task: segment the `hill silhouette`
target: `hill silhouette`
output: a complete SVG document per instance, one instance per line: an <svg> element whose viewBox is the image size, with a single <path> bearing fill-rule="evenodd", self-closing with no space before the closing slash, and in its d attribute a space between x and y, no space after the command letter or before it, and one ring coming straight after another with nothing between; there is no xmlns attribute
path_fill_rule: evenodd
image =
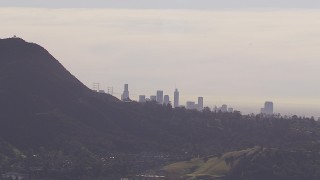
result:
<svg viewBox="0 0 320 180"><path fill-rule="evenodd" d="M69 72L44 48L36 44L27 42L19 38L0 39L0 98L1 118L0 137L14 146L23 149L38 149L44 147L51 149L57 149L68 146L85 147L95 149L98 145L104 151L138 152L145 151L184 151L183 147L176 147L175 144L188 142L190 138L180 133L188 133L191 126L179 132L175 129L181 126L174 121L171 127L168 123L173 114L171 107L164 107L154 104L146 106L136 103L123 103L116 98L107 94L98 93L89 89Z"/></svg>
<svg viewBox="0 0 320 180"><path fill-rule="evenodd" d="M98 94L89 89L72 75L51 55L43 48L36 44L26 42L20 38L0 39L0 99L1 117L0 136L19 147L46 146L63 137L58 136L69 134L68 137L76 137L80 139L88 133L92 136L98 136L97 138L105 137L106 133L100 134L96 128L102 129L106 131L121 131L113 124L112 120L116 115L113 110L114 105L120 101L115 98L106 94Z"/></svg>

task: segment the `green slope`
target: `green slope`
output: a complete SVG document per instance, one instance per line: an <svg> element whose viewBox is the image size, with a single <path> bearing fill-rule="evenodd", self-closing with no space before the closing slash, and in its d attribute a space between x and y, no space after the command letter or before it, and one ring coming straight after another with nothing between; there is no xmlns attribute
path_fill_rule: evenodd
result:
<svg viewBox="0 0 320 180"><path fill-rule="evenodd" d="M270 148L254 147L254 148L226 153L220 156L215 156L204 158L197 158L186 161L176 163L165 166L162 170L168 173L168 179L187 179L191 180L196 179L210 179L239 180L257 179L262 180L299 180L301 179L316 180L320 179L320 158L319 151L309 151L301 150L297 151L276 149L277 148Z"/></svg>
<svg viewBox="0 0 320 180"><path fill-rule="evenodd" d="M253 155L260 150L259 146L254 148L248 149L240 151L229 152L224 154L221 156L216 156L204 158L194 158L189 161L185 161L172 164L164 167L163 170L167 172L172 176L171 178L178 177L184 179L195 179L210 178L210 179L214 178L218 179L223 177L228 174L231 169L238 164L239 160L244 157Z"/></svg>

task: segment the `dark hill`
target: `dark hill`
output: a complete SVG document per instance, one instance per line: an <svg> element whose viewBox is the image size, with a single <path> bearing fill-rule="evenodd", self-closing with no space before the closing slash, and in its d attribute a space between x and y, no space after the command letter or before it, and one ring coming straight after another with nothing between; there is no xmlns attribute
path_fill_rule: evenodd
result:
<svg viewBox="0 0 320 180"><path fill-rule="evenodd" d="M14 146L23 149L38 149L42 147L55 150L70 146L77 147L84 147L105 152L113 151L128 152L156 151L173 152L183 152L185 147L193 149L193 145L187 145L175 146L178 144L190 144L199 138L191 137L195 140L190 141L189 135L191 126L178 131L180 123L171 121L173 114L172 109L154 104L144 105L134 103L123 103L113 96L98 93L89 89L64 68L49 52L39 45L27 42L19 38L0 39L0 107L1 111L0 118L0 137Z"/></svg>
<svg viewBox="0 0 320 180"><path fill-rule="evenodd" d="M117 115L114 110L115 104L120 102L115 98L106 94L99 94L92 91L85 86L65 69L58 61L43 48L38 45L32 43L28 43L18 38L0 39L0 101L1 117L0 136L19 147L26 147L52 145L54 141L65 138L60 136L66 136L71 139L75 137L78 139L88 137L100 139L106 137L105 133L101 134L96 128L102 129L105 131L113 131L122 132L114 125L113 120Z"/></svg>

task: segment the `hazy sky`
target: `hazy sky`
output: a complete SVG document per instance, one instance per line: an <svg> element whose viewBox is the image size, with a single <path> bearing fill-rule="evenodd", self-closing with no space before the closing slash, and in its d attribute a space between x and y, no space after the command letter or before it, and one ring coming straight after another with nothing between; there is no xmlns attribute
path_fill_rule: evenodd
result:
<svg viewBox="0 0 320 180"><path fill-rule="evenodd" d="M224 1L202 0L157 1L145 0L99 1L42 1L19 0L4 1L0 0L0 38L10 37L15 34L27 41L38 43L43 46L69 70L87 86L91 87L93 82L100 82L103 89L109 86L114 86L115 95L119 97L125 83L129 83L129 90L135 100L139 94L154 95L157 89L161 89L172 98L175 84L180 91L183 103L187 100L196 100L197 96L204 96L206 105L211 106L225 103L245 112L258 112L266 99L275 102L275 112L320 116L320 86L319 82L320 64L320 1L274 1L270 0L260 1L242 1L228 0ZM78 7L101 7L99 8L76 8Z"/></svg>
<svg viewBox="0 0 320 180"><path fill-rule="evenodd" d="M320 1L316 0L250 0L89 0L34 0L0 0L0 5L4 6L35 7L48 7L63 8L76 7L89 8L87 7L104 8L157 8L155 9L167 8L182 9L180 8L196 9L194 8L203 9L233 8L320 8Z"/></svg>

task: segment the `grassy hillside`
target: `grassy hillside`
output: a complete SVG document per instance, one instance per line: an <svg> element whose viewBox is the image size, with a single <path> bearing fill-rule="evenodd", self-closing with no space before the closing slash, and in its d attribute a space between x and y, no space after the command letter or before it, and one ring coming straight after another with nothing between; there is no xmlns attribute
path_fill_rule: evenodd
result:
<svg viewBox="0 0 320 180"><path fill-rule="evenodd" d="M271 179L276 180L298 180L303 179L316 180L320 178L320 157L319 152L303 151L288 151L284 150L258 147L254 147L254 148L238 151L224 153L223 155L204 158L196 158L186 161L176 163L165 166L162 170L168 173L168 179L186 179L190 180L199 179L205 179L246 180L250 179L269 180Z"/></svg>
<svg viewBox="0 0 320 180"><path fill-rule="evenodd" d="M168 172L170 179L180 178L181 179L204 179L208 178L213 179L220 179L226 176L233 167L237 165L242 158L249 156L258 152L260 148L256 147L254 148L248 149L240 151L229 152L222 155L213 156L204 158L194 158L189 161L185 161L172 164L164 167L163 170Z"/></svg>

